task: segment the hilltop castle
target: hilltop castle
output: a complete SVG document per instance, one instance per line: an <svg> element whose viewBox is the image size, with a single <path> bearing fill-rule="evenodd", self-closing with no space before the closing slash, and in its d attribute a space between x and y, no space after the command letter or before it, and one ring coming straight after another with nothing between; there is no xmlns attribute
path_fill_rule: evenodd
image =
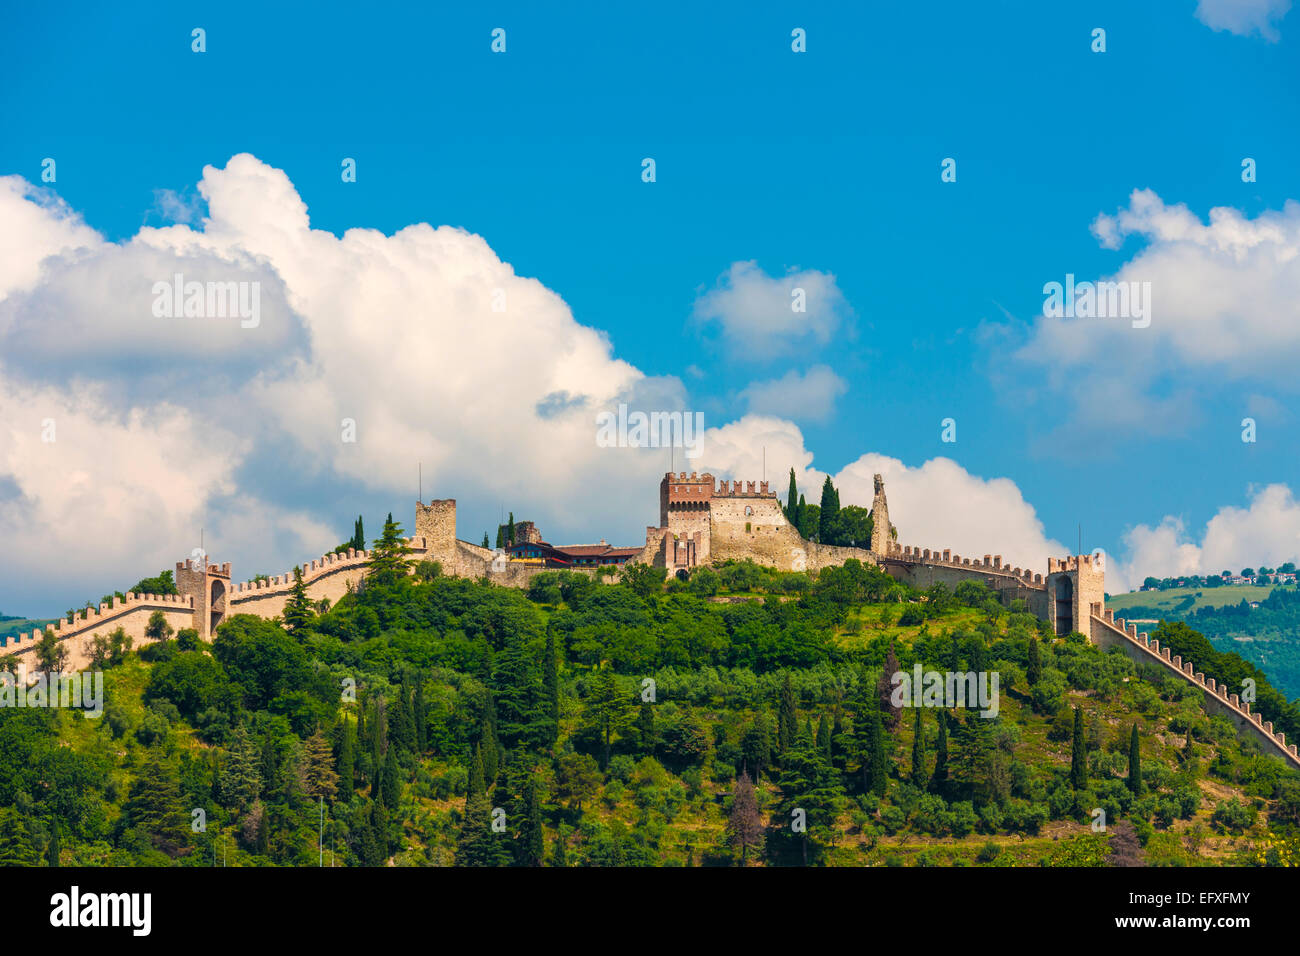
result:
<svg viewBox="0 0 1300 956"><path fill-rule="evenodd" d="M855 558L919 589L977 580L992 589L1006 605L1018 599L1058 635L1080 632L1101 647L1117 647L1137 662L1163 668L1196 685L1205 696L1207 710L1227 717L1268 751L1300 767L1300 754L1246 703L1170 651L1104 609L1104 566L1100 557L1080 555L1048 559L1046 574L1007 565L997 553L966 559L950 551L897 544L881 475L874 476L873 533L866 547L833 546L807 540L792 526L767 482L717 481L711 474L667 473L660 482L659 525L647 527L644 547L578 546L550 549L561 556L598 554L616 564L642 562L686 578L698 567L746 558L784 571L816 571ZM268 619L282 615L295 582L292 573L233 585L230 563L214 564L201 557L176 563L177 595L131 594L56 622L53 629L68 653L67 669L88 668L95 638L121 627L138 645L149 642L144 630L157 611L172 629L193 628L207 642L230 614L251 614ZM518 547L509 552L482 547L456 537L456 500L416 502L414 535L406 541L413 561L438 561L444 573L522 588L552 563L520 555L540 553L541 534L527 521ZM363 580L369 571L370 553L349 548L304 563L302 570L308 594L313 601L337 601ZM0 642L0 656L19 656L34 673L35 645L43 635L38 631ZM577 572L595 574L600 568L569 562Z"/></svg>

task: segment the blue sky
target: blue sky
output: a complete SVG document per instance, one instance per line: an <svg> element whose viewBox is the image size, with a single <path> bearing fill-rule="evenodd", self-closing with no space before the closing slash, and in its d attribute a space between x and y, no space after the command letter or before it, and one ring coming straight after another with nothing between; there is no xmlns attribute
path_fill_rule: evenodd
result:
<svg viewBox="0 0 1300 956"><path fill-rule="evenodd" d="M42 158L57 159L57 179L33 202L87 228L122 251L143 227L204 228L203 172L246 152L293 184L317 230L375 229L389 236L412 223L457 227L482 238L497 258L559 297L577 325L607 335L611 361L634 367L716 428L743 421L764 384L797 375L777 397L811 462L773 439L766 464L782 490L792 463L812 482L874 454L913 469L950 458L963 474L949 483L931 474L944 525L898 511L901 541L943 546L988 533L982 524L959 530L965 485L1009 478L1020 494L990 499L1016 514L988 517L1030 561L1051 542L1099 547L1143 573L1167 573L1200 563L1280 561L1300 554L1295 488L1297 318L1297 212L1285 205L1300 198L1300 22L1285 1L923 5L660 4L617 11L598 4L496 4L470 11L423 9L382 14L350 5L134 4L15 8L0 44L0 173L40 186ZM455 392L420 410L436 448L393 432L371 465L343 464L288 422L280 436L241 434L242 397L205 428L199 406L257 390L253 378L179 351L167 372L135 367L129 338L67 361L100 386L87 434L191 394L186 435L222 433L230 474L193 488L194 507L162 500L164 531L203 525L248 574L309 556L347 536L355 511L376 522L389 509L408 524L416 459L439 494L461 500L461 536L477 540L502 507L537 518L550 539L640 541L664 466L572 458L574 471L537 462L549 445L484 448L460 438ZM13 437L8 462L0 447L0 504L37 546L53 523L83 528L84 563L55 586L39 561L30 575L0 575L0 611L43 614L131 582L103 573L101 560L121 561L132 580L189 553L188 538L170 550L105 523L93 497L42 498ZM62 388L70 410L88 406L32 329L61 340L66 313L37 301L55 282L44 274L13 280L8 308L0 297L0 362L14 435L43 417L36 394ZM711 318L700 305L740 263L758 291L793 274L820 279L827 293L775 351L746 347L745 296ZM1043 285L1066 276L1154 281L1152 328L1102 318L1061 331L1042 321ZM471 336L472 320L387 297L369 318L373 338ZM126 466L121 447L83 465L138 512L153 479ZM1230 207L1256 238L1226 251L1218 235L1185 240L1187 214L1206 227L1213 207ZM546 393L588 394L605 366L557 361ZM525 345L501 367L488 360L465 394L511 389L512 369L537 357ZM405 370L376 408L430 401ZM1138 221L1109 249L1094 224L1125 209ZM310 364L328 332L306 315L303 353ZM718 474L749 461L711 449L705 457ZM1134 214L1134 190L1157 196L1156 214ZM1217 335L1241 338L1239 351L1196 347ZM341 158L357 159L357 182L341 182ZM957 182L940 182L943 158L957 159ZM191 52L191 28L206 29L207 52ZM807 53L791 52L793 28L807 30ZM942 443L940 421L957 420L957 442ZM1226 302L1204 306L1210 273ZM506 53L489 50L494 27L506 29ZM1257 182L1242 182L1242 158L1257 160ZM1245 416L1257 420L1258 441L1240 440ZM642 158L655 158L656 182L641 181ZM1091 51L1093 28L1106 30L1106 52ZM574 494L585 482L628 492ZM557 493L587 501L585 508L555 506ZM531 415L538 396L525 393L517 407ZM454 367L475 371L473 348ZM33 244L18 232L6 248Z"/></svg>

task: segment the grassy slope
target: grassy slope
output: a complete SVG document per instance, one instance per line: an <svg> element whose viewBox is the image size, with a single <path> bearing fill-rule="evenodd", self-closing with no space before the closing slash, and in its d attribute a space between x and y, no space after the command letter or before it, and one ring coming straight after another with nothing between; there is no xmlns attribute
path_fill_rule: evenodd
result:
<svg viewBox="0 0 1300 956"><path fill-rule="evenodd" d="M1250 602L1263 601L1276 586L1232 585L1213 588L1176 588L1163 591L1132 592L1111 596L1106 605L1118 615L1123 610L1137 606L1170 610L1181 601L1188 597L1200 596L1194 598L1193 609L1237 604L1244 599Z"/></svg>

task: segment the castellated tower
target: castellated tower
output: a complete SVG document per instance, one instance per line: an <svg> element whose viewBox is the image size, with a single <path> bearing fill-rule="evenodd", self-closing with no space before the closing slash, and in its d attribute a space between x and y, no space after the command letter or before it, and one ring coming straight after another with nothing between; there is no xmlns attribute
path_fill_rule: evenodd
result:
<svg viewBox="0 0 1300 956"><path fill-rule="evenodd" d="M456 551L456 499L445 499L431 501L427 506L417 500L416 509L415 536L425 538L428 559L442 561L450 566Z"/></svg>
<svg viewBox="0 0 1300 956"><path fill-rule="evenodd" d="M1046 585L1047 618L1057 635L1067 635L1076 631L1089 635L1091 605L1104 605L1104 565L1101 556L1079 555L1061 559L1049 558Z"/></svg>
<svg viewBox="0 0 1300 956"><path fill-rule="evenodd" d="M871 551L878 555L887 554L892 548L892 540L890 532L890 521L883 479L880 474L874 474L874 496L872 509L873 527L870 545Z"/></svg>
<svg viewBox="0 0 1300 956"><path fill-rule="evenodd" d="M181 595L193 598L193 625L204 642L210 641L218 626L224 619L227 613L227 598L230 588L231 566L229 562L219 565L207 562L202 556L176 563L175 578L177 589Z"/></svg>

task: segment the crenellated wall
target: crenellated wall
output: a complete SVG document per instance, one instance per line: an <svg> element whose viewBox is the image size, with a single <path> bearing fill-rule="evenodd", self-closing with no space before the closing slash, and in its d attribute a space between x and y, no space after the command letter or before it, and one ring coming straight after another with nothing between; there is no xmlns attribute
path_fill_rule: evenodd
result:
<svg viewBox="0 0 1300 956"><path fill-rule="evenodd" d="M1295 744L1287 744L1284 733L1274 733L1272 722L1265 721L1258 712L1252 713L1250 703L1241 700L1238 694L1229 692L1228 685L1220 684L1196 670L1193 662L1186 662L1145 633L1138 633L1136 624L1126 624L1123 619L1115 619L1113 610L1102 611L1101 603L1093 603L1090 608L1090 640L1102 648L1119 647L1134 663L1158 666L1181 677L1202 692L1207 712L1231 719L1238 732L1258 742L1265 753L1282 758L1291 767L1300 768L1300 755Z"/></svg>
<svg viewBox="0 0 1300 956"><path fill-rule="evenodd" d="M125 597L91 608L76 613L72 622L63 617L50 626L68 653L67 670L80 670L89 668L94 637L98 635L106 637L120 626L132 639L135 648L152 642L144 634L153 611L162 611L168 624L175 630L192 626L194 613L192 598L184 595L170 595L136 594L132 592ZM43 631L35 630L29 633L0 639L0 656L16 657L23 662L28 673L33 674L40 669L35 663L35 647L44 635Z"/></svg>

